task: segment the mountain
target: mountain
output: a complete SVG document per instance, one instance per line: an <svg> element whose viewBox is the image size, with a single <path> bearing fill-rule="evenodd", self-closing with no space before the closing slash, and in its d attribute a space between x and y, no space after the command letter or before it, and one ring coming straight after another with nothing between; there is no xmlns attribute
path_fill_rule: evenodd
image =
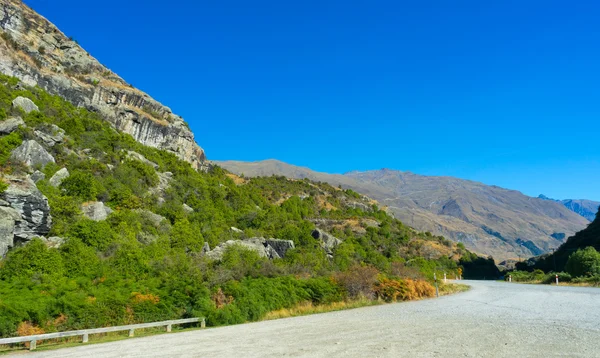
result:
<svg viewBox="0 0 600 358"><path fill-rule="evenodd" d="M595 219L597 211L600 207L600 202L582 199L570 199L560 200L552 199L542 194L538 196L538 198L546 200L556 201L561 203L570 210L586 218L587 220L592 221Z"/></svg>
<svg viewBox="0 0 600 358"><path fill-rule="evenodd" d="M251 163L232 161L215 162L220 166L237 174L251 177L258 176L281 175L299 179L306 178L352 189L375 199L387 207L398 219L417 230L428 231L455 241L464 242L467 247L481 253L492 255L498 260L537 255L559 246L565 238L584 228L590 222L569 210L559 203L526 196L519 192L472 181L448 177L425 176L386 169L363 172L350 172L343 175L322 173L272 160Z"/></svg>
<svg viewBox="0 0 600 358"><path fill-rule="evenodd" d="M195 142L193 134L183 119L145 93L135 88L104 66L47 20L18 0L0 0L0 72L18 78L25 84L31 86L38 86L50 93L59 95L77 106L99 113L103 119L108 121L117 129L130 135L139 142L148 146L172 152L198 169L204 169L205 153Z"/></svg>

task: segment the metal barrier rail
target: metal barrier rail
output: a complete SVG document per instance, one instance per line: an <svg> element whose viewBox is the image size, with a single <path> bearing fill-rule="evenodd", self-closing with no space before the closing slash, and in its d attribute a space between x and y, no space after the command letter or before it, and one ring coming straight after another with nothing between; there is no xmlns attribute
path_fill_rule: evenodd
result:
<svg viewBox="0 0 600 358"><path fill-rule="evenodd" d="M0 338L0 345L15 343L30 342L30 350L36 349L36 342L42 340L61 338L76 336L82 336L82 342L87 343L89 338L89 334L94 334L129 330L129 337L134 337L134 329L138 329L165 326L167 332L171 332L172 325L200 322L201 328L205 328L205 318L189 318L187 319L182 319L148 323L109 327L70 331L35 335L19 337L4 338Z"/></svg>

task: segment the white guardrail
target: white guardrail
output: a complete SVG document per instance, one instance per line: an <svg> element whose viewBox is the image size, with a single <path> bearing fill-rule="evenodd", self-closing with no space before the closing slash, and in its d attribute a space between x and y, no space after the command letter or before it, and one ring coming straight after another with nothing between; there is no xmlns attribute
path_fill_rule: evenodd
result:
<svg viewBox="0 0 600 358"><path fill-rule="evenodd" d="M186 319L170 320L166 321L147 323L118 326L79 330L73 331L59 332L35 335L18 337L4 338L0 338L0 345L28 342L30 343L29 349L32 350L36 349L36 342L43 340L69 337L76 336L82 336L82 342L87 344L90 334L95 334L120 331L129 331L129 337L133 337L135 329L138 329L165 326L167 332L171 332L172 325L200 322L201 328L205 328L205 318L188 318Z"/></svg>

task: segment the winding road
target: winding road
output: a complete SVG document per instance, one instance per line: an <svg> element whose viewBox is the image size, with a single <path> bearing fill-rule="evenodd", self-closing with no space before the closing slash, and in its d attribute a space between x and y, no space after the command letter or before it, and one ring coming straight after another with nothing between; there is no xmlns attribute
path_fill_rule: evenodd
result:
<svg viewBox="0 0 600 358"><path fill-rule="evenodd" d="M24 354L33 357L329 357L600 357L600 289L594 288L514 284L485 281L462 281L472 286L471 291L436 299L385 305L314 315L187 332L167 334L100 344L83 345L78 347Z"/></svg>

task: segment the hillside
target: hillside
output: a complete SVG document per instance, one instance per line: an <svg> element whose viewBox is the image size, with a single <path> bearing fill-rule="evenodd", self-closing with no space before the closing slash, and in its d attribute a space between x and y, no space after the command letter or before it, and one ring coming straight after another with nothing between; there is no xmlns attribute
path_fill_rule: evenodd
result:
<svg viewBox="0 0 600 358"><path fill-rule="evenodd" d="M517 269L530 271L534 269L540 269L546 272L560 272L565 271L565 266L571 254L580 249L592 246L597 250L600 250L600 211L598 211L594 221L586 228L580 231L571 237L553 253L532 258L526 262L517 264Z"/></svg>
<svg viewBox="0 0 600 358"><path fill-rule="evenodd" d="M209 325L231 324L260 319L271 311L307 303L324 304L363 297L396 300L431 296L434 290L425 280L432 280L434 270L454 275L462 266L465 277L497 277L498 269L490 262L441 237L415 231L378 208L377 202L353 191L336 188L328 184L277 177L246 179L214 166L200 172L173 153L143 145L128 134L116 131L101 115L76 106L37 87L29 87L16 79L0 74L0 256L0 337L198 316L206 317Z"/></svg>
<svg viewBox="0 0 600 358"><path fill-rule="evenodd" d="M168 151L189 162L195 168L204 168L205 152L195 143L194 136L183 119L145 93L133 87L112 71L104 66L78 45L76 41L64 34L47 20L18 0L0 0L0 72L18 78L29 86L37 85L52 94L60 95L75 105L101 114L101 118L108 121L118 130L129 134L137 141L148 146Z"/></svg>
<svg viewBox="0 0 600 358"><path fill-rule="evenodd" d="M343 175L321 173L273 160L252 163L229 161L217 163L228 170L250 177L257 176L282 175L294 178L306 178L352 189L374 198L387 207L402 222L418 230L428 231L455 241L463 242L467 247L478 252L490 255L499 260L537 255L559 246L565 238L584 228L589 223L586 219L569 210L559 203L525 196L521 192L450 177L434 177L385 169L366 172L351 172Z"/></svg>

